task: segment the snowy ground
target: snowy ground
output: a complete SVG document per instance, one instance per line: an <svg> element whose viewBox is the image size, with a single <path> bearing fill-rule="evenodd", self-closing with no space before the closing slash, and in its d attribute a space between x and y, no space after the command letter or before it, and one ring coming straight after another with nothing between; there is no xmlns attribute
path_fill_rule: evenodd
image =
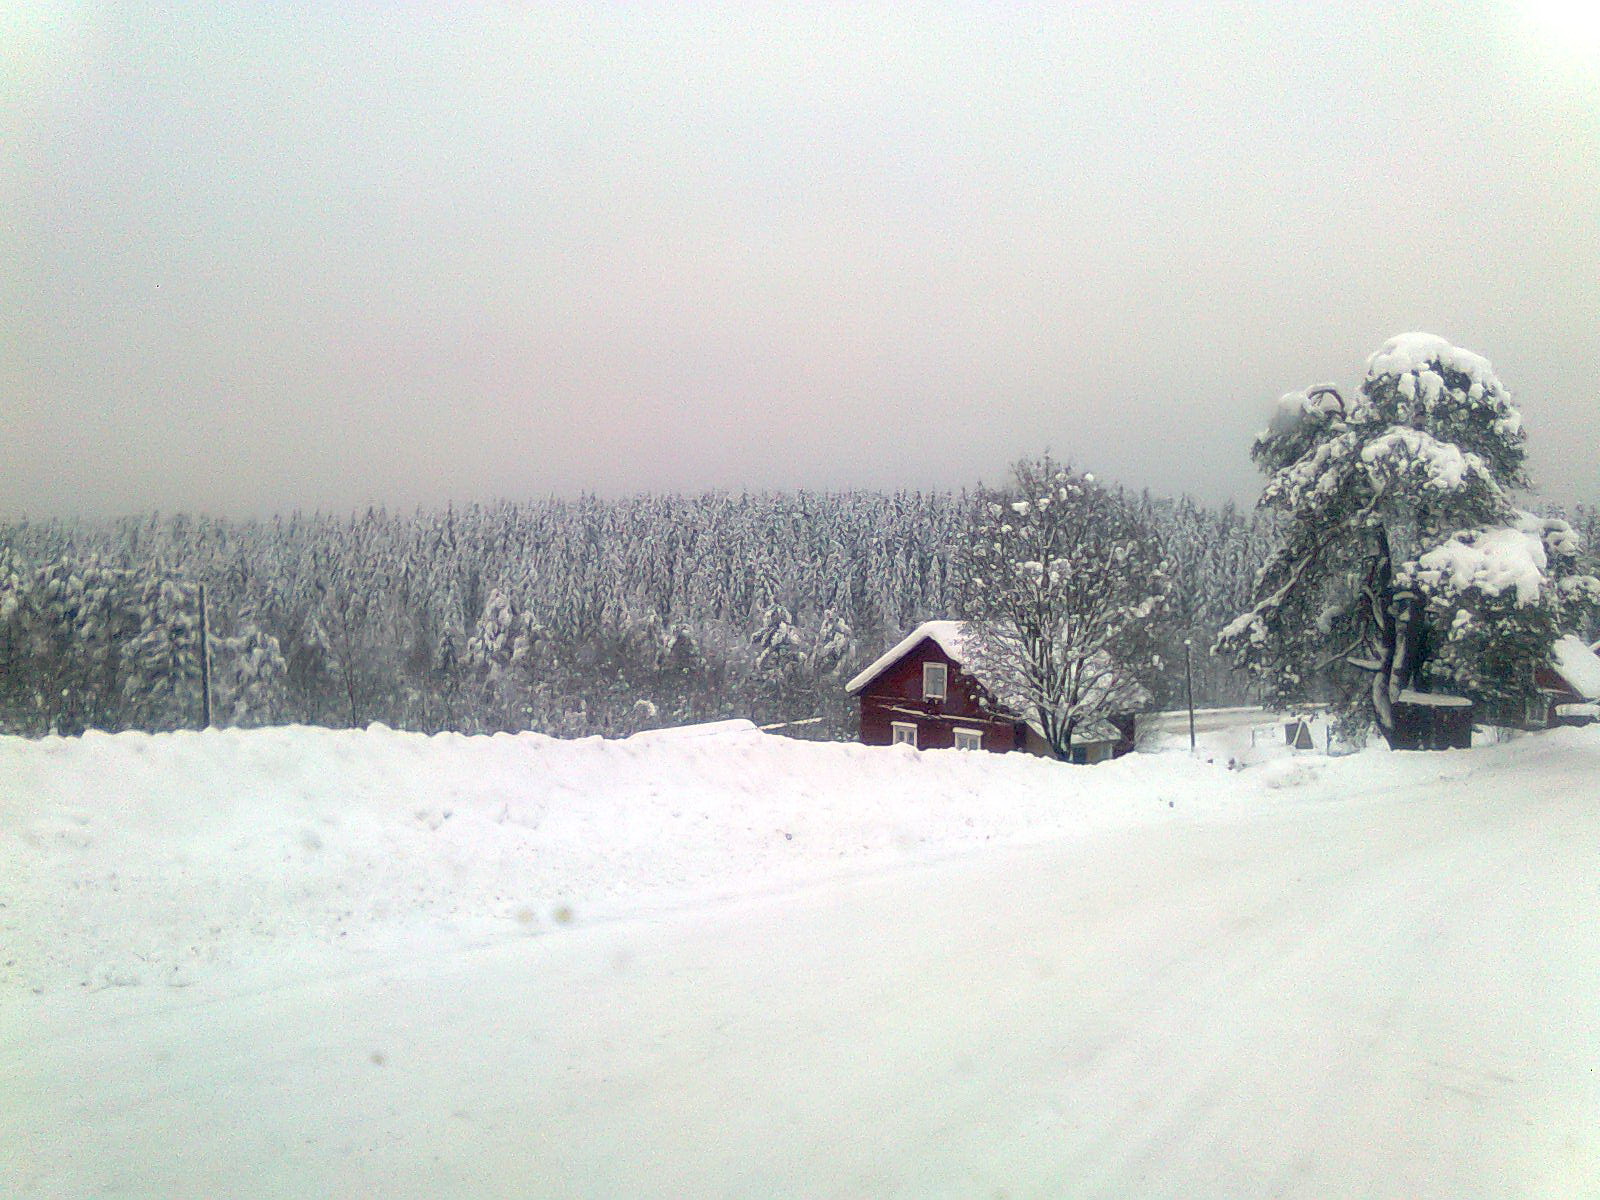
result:
<svg viewBox="0 0 1600 1200"><path fill-rule="evenodd" d="M1246 714L1209 720L1199 759L1168 751L1086 769L1010 757L797 743L732 726L606 742L287 730L0 743L0 1195L35 1196L1555 1196L1600 1195L1600 810L1600 730L1570 731L1445 755L1290 755Z"/></svg>

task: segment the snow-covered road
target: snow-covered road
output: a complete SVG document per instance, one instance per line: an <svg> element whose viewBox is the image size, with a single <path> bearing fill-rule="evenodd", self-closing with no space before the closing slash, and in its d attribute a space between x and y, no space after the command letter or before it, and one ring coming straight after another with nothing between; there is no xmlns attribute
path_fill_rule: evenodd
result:
<svg viewBox="0 0 1600 1200"><path fill-rule="evenodd" d="M176 989L112 1018L97 1019L94 994L38 998L0 1040L0 1143L7 1194L52 1196L1069 1197L1579 1196L1600 1194L1600 815L1587 754L1566 771L1546 760L1515 797L1449 781L1366 797L1098 832L1033 846L1011 846L663 916L587 924L473 950L422 939L369 970L212 999Z"/></svg>

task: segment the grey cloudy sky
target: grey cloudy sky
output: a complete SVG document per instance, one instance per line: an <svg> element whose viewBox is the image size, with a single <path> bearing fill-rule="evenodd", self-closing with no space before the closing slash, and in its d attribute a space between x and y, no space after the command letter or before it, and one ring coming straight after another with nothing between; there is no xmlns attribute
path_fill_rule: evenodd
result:
<svg viewBox="0 0 1600 1200"><path fill-rule="evenodd" d="M286 5L175 7L25 5L0 10L0 516L186 509L228 514L631 490L760 487L950 487L999 476L1010 459L1043 448L1136 487L1254 500L1248 441L1279 392L1327 379L1353 385L1366 355L1393 333L1423 328L1489 356L1524 408L1538 482L1560 500L1600 500L1600 20L1593 4L1546 1L1468 5L1149 4L841 7Z"/></svg>

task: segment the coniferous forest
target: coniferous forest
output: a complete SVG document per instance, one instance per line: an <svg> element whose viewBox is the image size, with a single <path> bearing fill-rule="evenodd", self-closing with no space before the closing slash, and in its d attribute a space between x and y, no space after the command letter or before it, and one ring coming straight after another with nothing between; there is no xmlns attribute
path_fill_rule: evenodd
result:
<svg viewBox="0 0 1600 1200"><path fill-rule="evenodd" d="M532 729L563 736L622 735L650 727L742 716L802 736L842 738L853 734L854 707L842 690L849 677L923 619L962 615L951 564L969 509L963 494L851 492L639 496L490 504L409 514L295 515L254 522L163 515L109 522L0 523L0 732L32 735L102 730L196 728L202 724L201 594L204 590L213 725L300 723L478 733ZM1243 609L1271 536L1263 518L1250 512L1142 496L1131 500L1158 533L1172 572L1172 602L1157 632L1163 651L1149 686L1156 708L1184 703L1184 641L1191 638L1194 700L1203 705L1245 702L1245 681L1207 653L1217 629ZM1574 523L1594 546L1597 512L1580 508Z"/></svg>

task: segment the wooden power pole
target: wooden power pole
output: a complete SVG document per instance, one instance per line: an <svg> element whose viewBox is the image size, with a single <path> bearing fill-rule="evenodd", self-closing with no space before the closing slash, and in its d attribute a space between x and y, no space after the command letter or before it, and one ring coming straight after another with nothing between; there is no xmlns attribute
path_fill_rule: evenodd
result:
<svg viewBox="0 0 1600 1200"><path fill-rule="evenodd" d="M199 642L202 696L202 729L210 728L212 722L207 609L204 584L200 582L198 593L199 617Z"/></svg>

